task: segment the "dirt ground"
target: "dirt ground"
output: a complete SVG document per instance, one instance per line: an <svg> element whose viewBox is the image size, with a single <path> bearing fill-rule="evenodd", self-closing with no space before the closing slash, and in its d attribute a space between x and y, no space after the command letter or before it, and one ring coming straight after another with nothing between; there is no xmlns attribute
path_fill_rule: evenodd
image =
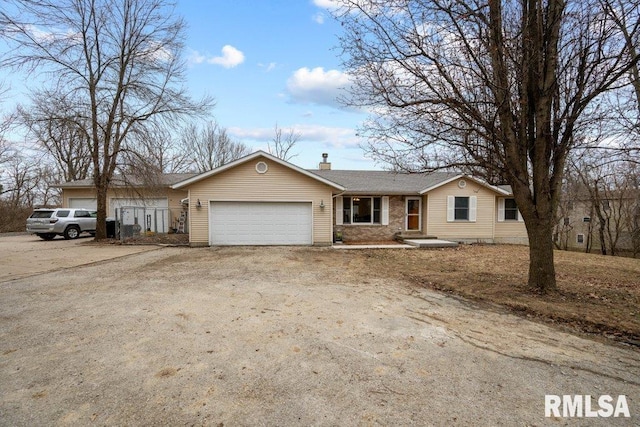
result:
<svg viewBox="0 0 640 427"><path fill-rule="evenodd" d="M453 249L410 251L373 251L369 253L372 267L394 265L392 271L384 266L381 272L406 278L418 288L424 287L469 298L474 300L498 304L516 313L575 331L599 336L640 347L640 259L615 257L564 251L555 251L555 257L558 291L547 295L540 295L530 291L527 286L528 262L528 248L523 246L503 245L467 245Z"/></svg>
<svg viewBox="0 0 640 427"><path fill-rule="evenodd" d="M614 346L562 332L543 324L417 286L410 278L381 273L402 267L388 263L373 271L384 251L339 251L328 248L252 248L196 249L167 247L106 261L18 279L0 278L0 425L462 425L530 426L555 425L637 425L640 421L640 351ZM632 418L544 418L544 395L625 395ZM399 250L398 257L411 255L422 251Z"/></svg>

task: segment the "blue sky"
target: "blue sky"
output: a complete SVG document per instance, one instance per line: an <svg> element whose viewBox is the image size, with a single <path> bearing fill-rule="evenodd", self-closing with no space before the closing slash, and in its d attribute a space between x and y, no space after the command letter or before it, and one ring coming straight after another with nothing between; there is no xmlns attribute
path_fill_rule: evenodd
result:
<svg viewBox="0 0 640 427"><path fill-rule="evenodd" d="M323 152L327 152L334 169L375 169L374 162L365 157L356 134L356 129L365 118L364 114L342 108L335 99L348 81L347 76L341 71L337 37L341 26L332 19L328 10L329 0L217 0L213 1L179 0L177 12L184 17L188 25L185 55L188 62L188 85L194 97L206 93L215 97L217 105L213 113L220 124L228 129L230 135L255 149L266 149L266 144L273 136L276 123L285 131L292 128L303 135L293 151L299 154L291 160L305 169L316 167Z"/></svg>
<svg viewBox="0 0 640 427"><path fill-rule="evenodd" d="M188 24L184 54L187 65L187 88L196 99L206 93L214 97L217 104L211 115L224 127L232 138L250 146L252 150L267 149L267 143L273 138L275 123L286 134L292 128L302 136L292 151L297 155L290 160L303 168L316 168L323 152L329 153L329 159L334 169L381 169L372 160L366 158L355 132L367 115L340 106L336 99L349 79L341 70L337 36L341 30L340 26L330 15L331 0L177 0L177 12ZM40 77L13 73L0 76L0 80L11 90L0 106L6 113L17 103L27 103L27 81L37 82Z"/></svg>

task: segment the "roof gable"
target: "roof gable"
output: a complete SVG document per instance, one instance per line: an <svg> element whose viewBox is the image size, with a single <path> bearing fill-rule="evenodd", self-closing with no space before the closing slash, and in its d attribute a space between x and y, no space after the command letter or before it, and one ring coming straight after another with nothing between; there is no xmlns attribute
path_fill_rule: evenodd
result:
<svg viewBox="0 0 640 427"><path fill-rule="evenodd" d="M419 195L423 189L449 179L460 174L447 172L419 173L405 173L389 171L351 170L313 170L314 173L341 184L346 188L346 193L356 195L403 195L412 194Z"/></svg>
<svg viewBox="0 0 640 427"><path fill-rule="evenodd" d="M450 178L434 184L423 189L420 192L421 195L425 194L437 188L441 187L454 181L458 179L463 179L472 181L488 189L501 195L511 195L511 193L504 189L497 186L492 185L478 178L471 176L463 174L459 174Z"/></svg>
<svg viewBox="0 0 640 427"><path fill-rule="evenodd" d="M346 190L343 186L323 177L292 164L263 151L260 150L234 161L209 171L197 175L185 180L179 182L171 186L172 189L179 189L184 188L192 184L216 175L252 160L262 157L271 161L277 163L303 175L308 177L341 191Z"/></svg>

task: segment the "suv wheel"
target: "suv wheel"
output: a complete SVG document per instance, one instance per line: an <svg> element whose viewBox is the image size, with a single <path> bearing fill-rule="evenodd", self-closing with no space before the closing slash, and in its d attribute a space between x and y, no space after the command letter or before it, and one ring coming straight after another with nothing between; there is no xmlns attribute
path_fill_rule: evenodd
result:
<svg viewBox="0 0 640 427"><path fill-rule="evenodd" d="M56 235L55 233L41 233L37 236L44 240L49 241L54 239Z"/></svg>
<svg viewBox="0 0 640 427"><path fill-rule="evenodd" d="M80 229L76 226L70 226L65 229L65 230L63 234L64 238L68 240L70 239L74 239L78 238L80 234Z"/></svg>

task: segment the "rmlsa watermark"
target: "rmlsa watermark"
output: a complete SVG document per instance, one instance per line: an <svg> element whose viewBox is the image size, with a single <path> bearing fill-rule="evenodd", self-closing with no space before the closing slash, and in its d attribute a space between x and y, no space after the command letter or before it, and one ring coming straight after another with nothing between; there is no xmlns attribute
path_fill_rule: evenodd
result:
<svg viewBox="0 0 640 427"><path fill-rule="evenodd" d="M615 398L609 395L602 395L596 398L590 395L545 395L545 417L626 417L630 417L630 413L626 397L625 395L619 395Z"/></svg>

